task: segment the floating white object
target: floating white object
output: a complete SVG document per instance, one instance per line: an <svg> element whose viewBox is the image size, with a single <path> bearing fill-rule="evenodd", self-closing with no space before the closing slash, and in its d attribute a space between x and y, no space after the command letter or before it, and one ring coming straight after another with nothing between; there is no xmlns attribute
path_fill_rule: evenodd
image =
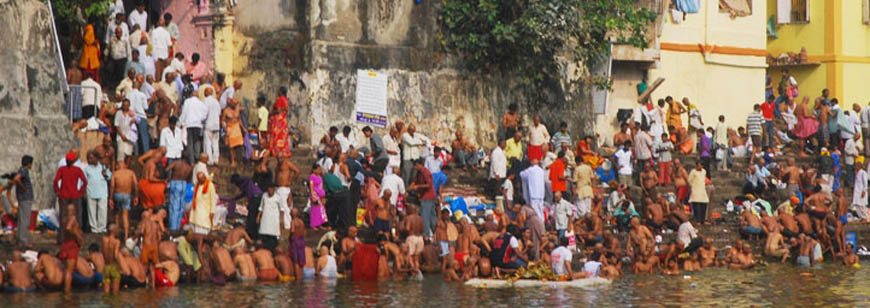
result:
<svg viewBox="0 0 870 308"><path fill-rule="evenodd" d="M593 277L591 278L580 279L569 281L553 281L525 280L521 279L512 283L506 280L492 279L471 279L465 282L466 285L478 288L497 288L520 287L539 287L543 286L554 287L577 287L581 288L610 285L612 280L598 277Z"/></svg>

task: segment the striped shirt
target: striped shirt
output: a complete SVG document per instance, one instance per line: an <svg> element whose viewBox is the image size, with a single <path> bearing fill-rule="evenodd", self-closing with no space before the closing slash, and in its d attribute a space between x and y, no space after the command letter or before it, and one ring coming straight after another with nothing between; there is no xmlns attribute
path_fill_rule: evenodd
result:
<svg viewBox="0 0 870 308"><path fill-rule="evenodd" d="M764 116L759 112L751 112L747 118L747 130L750 136L757 136L762 134L762 126L764 122Z"/></svg>

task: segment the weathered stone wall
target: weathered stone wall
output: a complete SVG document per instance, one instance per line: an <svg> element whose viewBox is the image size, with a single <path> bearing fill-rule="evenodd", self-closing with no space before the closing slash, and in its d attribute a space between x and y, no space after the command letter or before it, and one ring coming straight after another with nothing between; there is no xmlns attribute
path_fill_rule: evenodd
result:
<svg viewBox="0 0 870 308"><path fill-rule="evenodd" d="M36 159L32 173L38 207L46 207L49 203L51 185L59 159L71 148L74 139L70 129L70 123L65 115L60 81L57 77L59 70L54 40L51 33L51 21L48 9L41 1L31 0L0 0L0 29L7 29L0 32L0 79L0 135L3 139L0 148L0 172L14 172L20 165L20 158L27 153Z"/></svg>
<svg viewBox="0 0 870 308"><path fill-rule="evenodd" d="M465 71L454 57L439 52L437 19L440 1L422 1L419 5L412 1L373 0L369 1L335 0L296 1L284 0L255 1L240 0L235 12L234 39L237 53L234 62L233 77L246 83L241 95L253 99L257 92L265 93L271 102L279 85L289 86L293 113L292 123L302 131L303 140L318 139L329 126L349 124L358 128L353 119L357 69L368 69L388 74L388 104L389 122L401 118L418 125L418 130L442 143L449 142L455 129L463 129L476 143L490 146L494 144L501 116L510 103L517 103L525 115L539 114L553 127L563 120L569 122L573 136L592 132L591 97L580 87L556 84L544 89L529 89L507 74L496 73L484 74Z"/></svg>

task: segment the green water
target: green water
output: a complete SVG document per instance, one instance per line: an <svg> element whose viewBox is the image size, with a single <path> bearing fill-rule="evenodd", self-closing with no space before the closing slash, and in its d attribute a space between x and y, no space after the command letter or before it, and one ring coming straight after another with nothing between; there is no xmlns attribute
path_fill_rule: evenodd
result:
<svg viewBox="0 0 870 308"><path fill-rule="evenodd" d="M390 282L310 281L280 284L250 284L232 283L225 286L202 284L155 290L127 290L116 296L108 296L96 291L80 291L67 296L59 293L0 294L0 307L280 307L555 307L622 307L626 306L719 307L773 306L777 307L840 306L850 307L870 305L870 265L859 269L849 269L833 264L824 264L812 269L799 269L790 265L772 264L764 268L739 272L716 268L692 274L689 280L682 276L636 276L630 274L616 281L610 286L588 289L543 287L539 288L477 289L457 283L444 283L438 275L429 275L421 282ZM803 277L800 273L812 273L813 277Z"/></svg>

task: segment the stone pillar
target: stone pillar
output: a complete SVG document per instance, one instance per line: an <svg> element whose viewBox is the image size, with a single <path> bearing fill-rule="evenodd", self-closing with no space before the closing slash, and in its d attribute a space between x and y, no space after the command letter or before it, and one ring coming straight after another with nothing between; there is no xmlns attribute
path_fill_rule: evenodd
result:
<svg viewBox="0 0 870 308"><path fill-rule="evenodd" d="M214 47L214 72L223 72L226 76L226 82L227 86L231 86L233 82L233 68L234 50L233 31L234 17L231 15L224 14L220 17L216 18L217 22L213 25L214 31L213 30L214 37L213 41Z"/></svg>

